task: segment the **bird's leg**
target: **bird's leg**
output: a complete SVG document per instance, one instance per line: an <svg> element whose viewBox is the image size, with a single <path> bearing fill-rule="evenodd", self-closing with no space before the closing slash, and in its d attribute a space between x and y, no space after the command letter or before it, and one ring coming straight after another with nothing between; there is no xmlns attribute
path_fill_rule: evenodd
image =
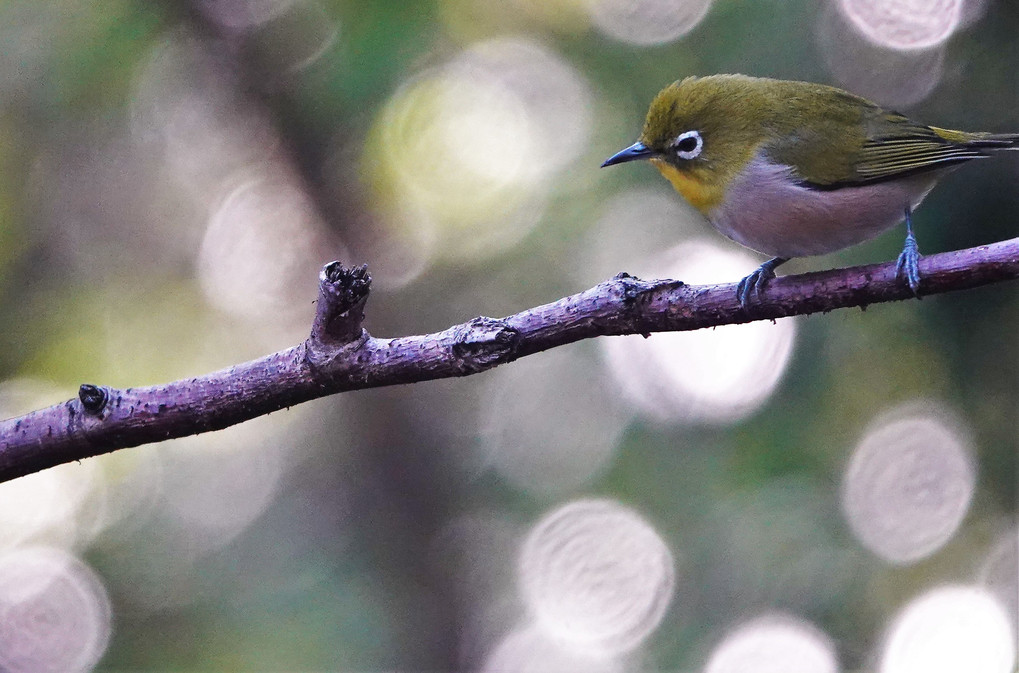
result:
<svg viewBox="0 0 1019 673"><path fill-rule="evenodd" d="M907 205L905 211L906 237L904 247L897 260L896 267L896 276L907 282L914 296L920 298L919 286L920 276L918 264L920 256L916 239L912 228L911 217L911 207Z"/></svg>
<svg viewBox="0 0 1019 673"><path fill-rule="evenodd" d="M737 283L736 293L742 307L747 308L749 299L752 293L756 298L771 279L775 278L775 269L782 264L788 261L788 258L776 257L763 263L760 267L750 274L745 277Z"/></svg>

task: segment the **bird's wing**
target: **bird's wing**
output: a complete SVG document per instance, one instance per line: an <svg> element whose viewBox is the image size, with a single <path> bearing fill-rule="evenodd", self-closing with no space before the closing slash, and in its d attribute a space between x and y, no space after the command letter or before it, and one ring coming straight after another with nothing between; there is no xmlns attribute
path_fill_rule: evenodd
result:
<svg viewBox="0 0 1019 673"><path fill-rule="evenodd" d="M912 174L943 169L959 163L988 156L994 150L1019 149L1019 134L970 133L932 127L915 122L901 114L887 110L867 100L837 89L797 83L793 89L782 92L782 100L772 106L778 113L768 120L769 138L759 148L769 160L790 167L806 187L824 190L863 185L906 177Z"/></svg>
<svg viewBox="0 0 1019 673"><path fill-rule="evenodd" d="M817 189L834 189L868 184L905 177L912 174L942 169L958 163L988 156L989 150L1009 148L1018 142L1015 136L953 131L919 124L898 113L889 112L871 104L851 110L844 106L840 109L830 106L824 120L812 119L789 136L793 141L771 149L772 156L794 168L805 186Z"/></svg>
<svg viewBox="0 0 1019 673"><path fill-rule="evenodd" d="M885 112L872 121L870 131L857 156L855 167L858 181L870 183L903 176L909 174L942 168L953 164L987 156L986 134L972 134L939 129L918 124L899 114Z"/></svg>

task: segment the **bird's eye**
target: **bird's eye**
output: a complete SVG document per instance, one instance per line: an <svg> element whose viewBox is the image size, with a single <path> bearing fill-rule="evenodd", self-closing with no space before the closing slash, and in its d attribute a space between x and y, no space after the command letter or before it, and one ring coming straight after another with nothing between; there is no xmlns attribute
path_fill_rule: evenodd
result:
<svg viewBox="0 0 1019 673"><path fill-rule="evenodd" d="M695 130L691 130L680 134L673 143L673 147L676 153L679 158L689 160L697 158L701 154L703 147L703 140L699 132Z"/></svg>

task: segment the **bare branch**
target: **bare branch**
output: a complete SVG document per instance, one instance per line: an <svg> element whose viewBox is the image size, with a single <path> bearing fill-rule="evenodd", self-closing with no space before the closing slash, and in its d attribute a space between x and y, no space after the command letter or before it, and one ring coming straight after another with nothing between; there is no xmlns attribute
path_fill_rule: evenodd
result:
<svg viewBox="0 0 1019 673"><path fill-rule="evenodd" d="M366 267L346 268L334 262L322 269L317 314L308 341L286 350L200 377L155 386L117 390L90 384L81 385L78 398L0 423L0 482L61 464L133 446L224 428L292 405L338 392L474 374L537 352L591 337L689 330L820 312L911 298L909 288L896 279L894 262L777 278L747 310L740 307L733 284L693 286L672 280L645 281L623 273L586 291L500 319L480 317L433 334L388 339L371 337L361 326L370 283ZM920 263L924 295L960 290L1019 277L1019 242L1019 237L991 245L924 257Z"/></svg>

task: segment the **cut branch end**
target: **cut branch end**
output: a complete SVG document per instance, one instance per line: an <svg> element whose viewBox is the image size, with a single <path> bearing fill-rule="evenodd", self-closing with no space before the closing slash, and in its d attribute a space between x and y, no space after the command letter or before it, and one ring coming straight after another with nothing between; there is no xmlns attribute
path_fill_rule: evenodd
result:
<svg viewBox="0 0 1019 673"><path fill-rule="evenodd" d="M371 277L365 264L354 267L346 267L336 260L324 266L320 274L319 292L316 316L311 333L311 341L324 345L337 347L353 341L361 336L361 327L364 317L364 308L370 291Z"/></svg>

